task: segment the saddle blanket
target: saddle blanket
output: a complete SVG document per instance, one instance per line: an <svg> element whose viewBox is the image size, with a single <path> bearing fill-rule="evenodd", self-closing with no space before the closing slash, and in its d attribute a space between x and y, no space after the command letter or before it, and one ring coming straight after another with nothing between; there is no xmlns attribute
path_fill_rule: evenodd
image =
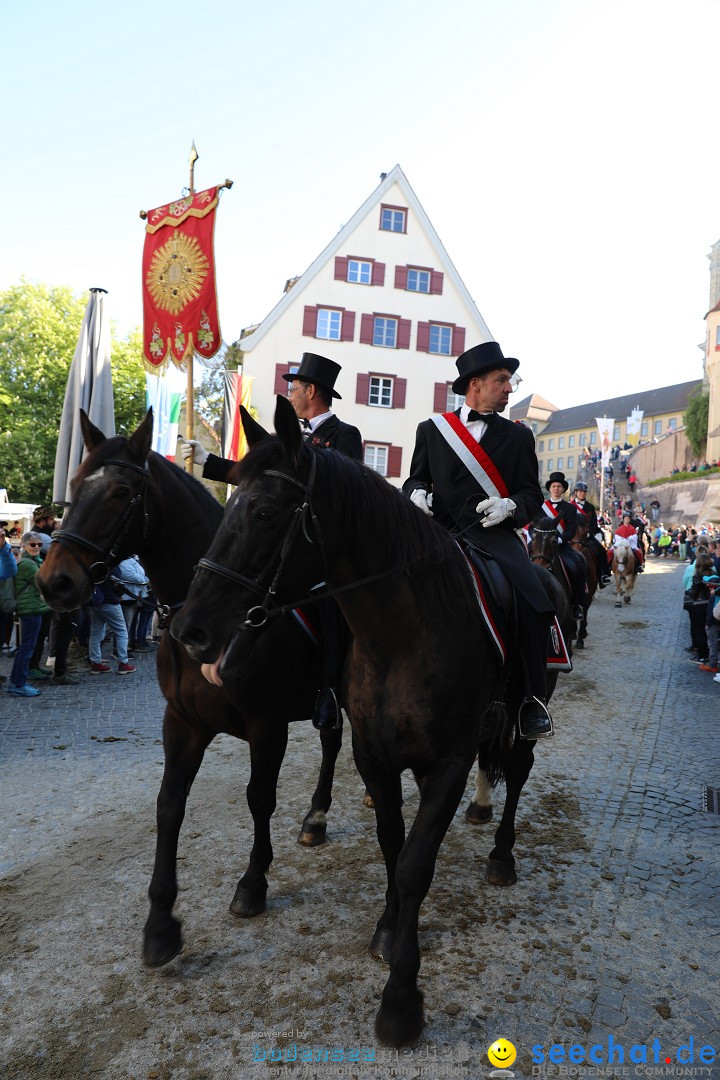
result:
<svg viewBox="0 0 720 1080"><path fill-rule="evenodd" d="M488 632L503 665L507 662L509 648L515 636L510 632L508 622L514 607L514 598L509 583L503 581L504 595L501 600L493 590L487 566L482 559L474 560L471 552L463 549L463 553L470 569L478 603ZM547 670L570 672L574 668L557 617L553 617L548 637L547 654Z"/></svg>

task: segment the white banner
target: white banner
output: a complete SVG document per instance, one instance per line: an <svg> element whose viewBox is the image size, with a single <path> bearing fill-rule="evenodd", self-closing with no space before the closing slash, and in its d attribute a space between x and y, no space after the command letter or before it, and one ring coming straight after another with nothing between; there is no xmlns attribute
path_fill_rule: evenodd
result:
<svg viewBox="0 0 720 1080"><path fill-rule="evenodd" d="M633 446L637 445L641 430L641 426L644 413L641 409L635 408L627 418L627 441Z"/></svg>
<svg viewBox="0 0 720 1080"><path fill-rule="evenodd" d="M596 423L598 430L599 444L602 454L602 465L603 469L609 465L612 446L612 438L614 426L614 419L604 418L596 418Z"/></svg>

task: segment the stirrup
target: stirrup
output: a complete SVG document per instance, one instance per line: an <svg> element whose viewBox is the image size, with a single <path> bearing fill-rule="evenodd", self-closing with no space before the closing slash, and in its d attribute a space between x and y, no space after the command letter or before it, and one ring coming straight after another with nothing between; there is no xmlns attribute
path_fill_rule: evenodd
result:
<svg viewBox="0 0 720 1080"><path fill-rule="evenodd" d="M519 739L536 740L542 738L551 738L554 734L553 722L545 702L535 696L529 696L524 698L519 707L517 720ZM529 711L533 714L523 722L523 711ZM526 710L526 706L531 706L530 710Z"/></svg>

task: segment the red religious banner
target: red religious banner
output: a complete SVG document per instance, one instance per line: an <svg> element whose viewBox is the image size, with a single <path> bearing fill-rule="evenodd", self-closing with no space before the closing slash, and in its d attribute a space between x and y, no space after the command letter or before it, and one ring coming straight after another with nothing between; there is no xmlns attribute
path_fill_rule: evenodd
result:
<svg viewBox="0 0 720 1080"><path fill-rule="evenodd" d="M221 346L221 338L217 308L213 246L215 211L218 204L218 186L148 211L142 269L144 320L144 358L152 369L157 370L171 359L178 365L195 352L206 358L213 357Z"/></svg>

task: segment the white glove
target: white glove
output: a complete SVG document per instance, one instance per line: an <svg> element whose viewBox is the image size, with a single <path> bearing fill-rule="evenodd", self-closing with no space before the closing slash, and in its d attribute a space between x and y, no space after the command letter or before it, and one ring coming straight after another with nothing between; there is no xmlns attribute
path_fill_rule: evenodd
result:
<svg viewBox="0 0 720 1080"><path fill-rule="evenodd" d="M190 460L199 465L204 465L208 458L209 454L199 442L195 440L189 440L183 439L182 442L181 452L183 457L186 461Z"/></svg>
<svg viewBox="0 0 720 1080"><path fill-rule="evenodd" d="M482 527L491 527L499 524L512 514L516 510L516 505L510 498L502 498L498 496L493 496L478 503L476 507L476 513L483 514Z"/></svg>
<svg viewBox="0 0 720 1080"><path fill-rule="evenodd" d="M432 504L433 496L421 488L417 488L410 494L410 501L426 514L430 516L434 516L430 508Z"/></svg>

